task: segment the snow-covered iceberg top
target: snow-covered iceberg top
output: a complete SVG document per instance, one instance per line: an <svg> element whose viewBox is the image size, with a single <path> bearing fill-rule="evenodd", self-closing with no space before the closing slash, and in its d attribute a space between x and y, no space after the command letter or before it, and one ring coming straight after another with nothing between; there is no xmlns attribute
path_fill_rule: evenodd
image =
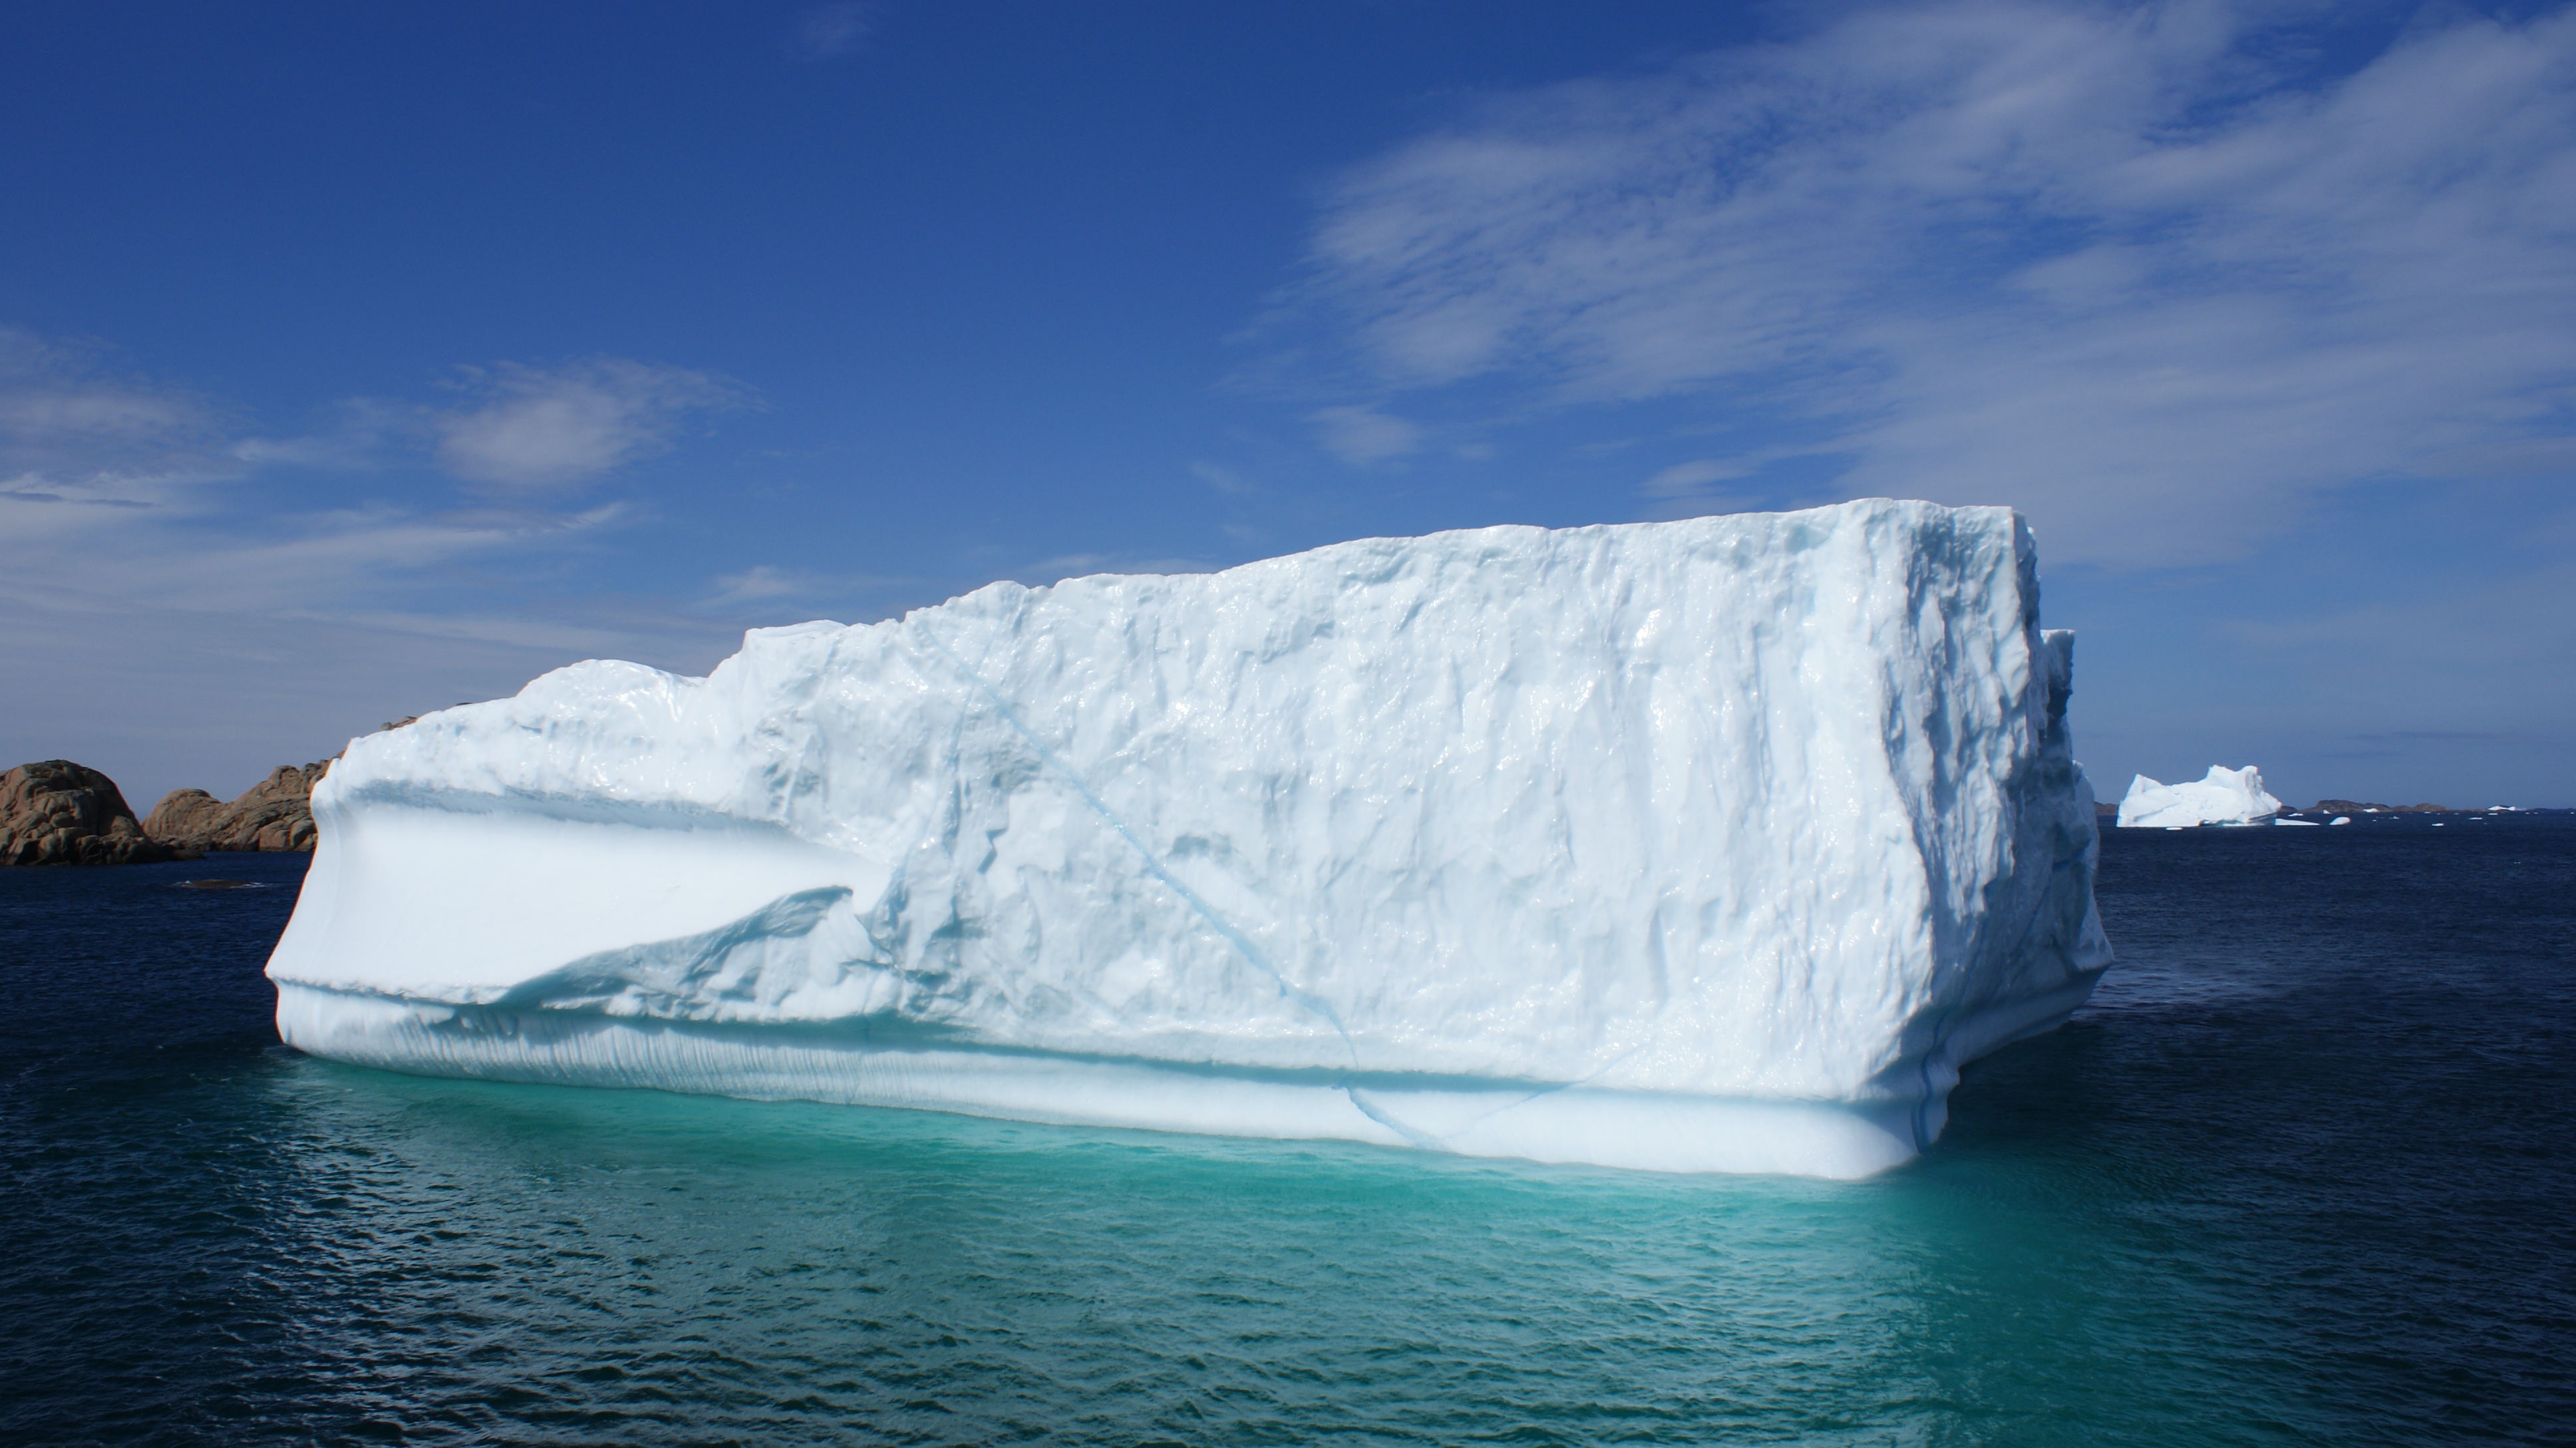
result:
<svg viewBox="0 0 2576 1448"><path fill-rule="evenodd" d="M2116 820L2118 827L2167 828L2254 823L2279 814L2285 807L2281 801L2265 792L2259 772L2251 765L2234 770L2214 765L2203 780L2166 785L2139 774L2120 803Z"/></svg>
<svg viewBox="0 0 2576 1448"><path fill-rule="evenodd" d="M596 661L354 743L312 797L321 845L271 966L284 1039L313 1053L409 1071L937 1108L1040 1120L1368 1142L1660 1169L1864 1174L1927 1146L1963 1060L2063 1019L2110 958L2093 910L2094 806L2065 731L2072 639L2040 632L2031 535L2009 510L1873 501L1796 513L1554 531L1517 527L1352 542L1200 576L1086 577L1035 590L1006 582L884 624L760 629L704 680Z"/></svg>

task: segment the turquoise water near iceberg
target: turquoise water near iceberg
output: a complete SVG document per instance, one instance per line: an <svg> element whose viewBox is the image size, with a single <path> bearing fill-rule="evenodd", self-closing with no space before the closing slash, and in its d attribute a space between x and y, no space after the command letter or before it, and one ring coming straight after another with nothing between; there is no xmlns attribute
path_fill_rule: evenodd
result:
<svg viewBox="0 0 2576 1448"><path fill-rule="evenodd" d="M923 1114L412 1079L308 1060L275 1044L259 967L289 908L302 860L250 857L124 870L0 872L0 968L8 981L0 1286L0 1437L12 1442L985 1443L2230 1443L2566 1440L2576 1419L2576 1011L2576 820L2532 818L2315 830L2106 832L2101 904L2122 962L2071 1026L1972 1066L1942 1141L1924 1160L1866 1183L1652 1176L1451 1159L1385 1150L1032 1127ZM221 872L267 889L184 891L178 880Z"/></svg>

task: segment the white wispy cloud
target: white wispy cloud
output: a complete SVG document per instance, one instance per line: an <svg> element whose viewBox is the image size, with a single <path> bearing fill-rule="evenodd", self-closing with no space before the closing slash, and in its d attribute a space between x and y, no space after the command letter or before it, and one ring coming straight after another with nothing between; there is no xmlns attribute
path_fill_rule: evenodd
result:
<svg viewBox="0 0 2576 1448"><path fill-rule="evenodd" d="M569 617L560 604L535 611L514 577L543 573L619 520L615 504L568 514L445 515L389 505L321 510L258 508L228 496L250 483L229 483L184 494L174 506L124 510L36 505L0 493L0 674L64 682L25 690L0 720L0 750L16 758L71 753L108 771L145 803L179 784L235 789L273 764L321 757L383 716L508 692L538 672L591 654L703 663L721 652L721 632L672 616L626 623Z"/></svg>
<svg viewBox="0 0 2576 1448"><path fill-rule="evenodd" d="M843 0L810 8L797 19L790 45L791 53L804 60L824 60L852 53L863 47L875 26L870 6L855 0Z"/></svg>
<svg viewBox="0 0 2576 1448"><path fill-rule="evenodd" d="M313 470L372 471L411 452L435 434L424 430L418 411L381 398L345 398L332 405L326 426L307 434L278 437L243 437L229 444L228 455L235 460L252 468L279 466Z"/></svg>
<svg viewBox="0 0 2576 1448"><path fill-rule="evenodd" d="M1423 444L1423 432L1417 425L1367 405L1344 405L1319 409L1308 416L1324 449L1349 464L1363 466L1400 457L1419 451Z"/></svg>
<svg viewBox="0 0 2576 1448"><path fill-rule="evenodd" d="M215 516L80 516L91 525L83 536L64 528L49 536L16 526L38 513L12 510L0 496L0 523L9 524L0 552L8 576L0 581L0 596L61 613L122 614L166 610L239 615L350 607L399 593L426 573L454 564L561 549L572 536L611 527L623 511L615 504L568 514L436 514L388 506L230 518Z"/></svg>
<svg viewBox="0 0 2576 1448"><path fill-rule="evenodd" d="M580 484L633 460L662 452L691 414L748 405L750 394L739 384L705 373L604 356L548 370L512 364L466 370L461 386L475 399L471 405L435 415L436 460L450 473L467 481L518 489L548 489Z"/></svg>
<svg viewBox="0 0 2576 1448"><path fill-rule="evenodd" d="M275 763L319 758L384 716L510 691L536 673L583 656L608 655L701 670L728 650L735 625L649 594L553 593L544 584L608 553L638 510L614 498L562 507L564 488L669 444L692 411L743 402L742 389L704 375L605 359L551 370L507 366L472 374L462 407L366 398L322 406L324 426L307 435L262 435L220 402L116 366L110 353L0 329L0 677L62 682L25 689L0 716L0 750L11 760L70 752L108 770L144 804L175 784L239 787ZM466 508L433 459L476 474L485 484Z"/></svg>
<svg viewBox="0 0 2576 1448"><path fill-rule="evenodd" d="M225 455L223 419L217 407L190 392L115 373L96 349L50 342L22 329L0 326L0 495L23 504L98 505L130 509L167 506L194 482L240 471ZM46 521L22 512L25 527L48 527Z"/></svg>
<svg viewBox="0 0 2576 1448"><path fill-rule="evenodd" d="M1667 467L1644 479L1637 491L1647 502L1646 515L1659 518L1687 516L1710 512L1733 510L1745 500L1718 488L1719 484L1742 481L1759 471L1758 464L1741 459L1696 459Z"/></svg>
<svg viewBox="0 0 2576 1448"><path fill-rule="evenodd" d="M713 580L715 590L708 601L715 605L754 603L799 596L811 591L811 585L790 570L763 564L754 566L740 573L719 576Z"/></svg>
<svg viewBox="0 0 2576 1448"><path fill-rule="evenodd" d="M764 563L736 572L715 576L694 610L699 613L740 618L758 618L776 622L813 617L816 610L851 605L862 599L881 597L887 590L899 588L911 580L886 575L852 572L828 572Z"/></svg>
<svg viewBox="0 0 2576 1448"><path fill-rule="evenodd" d="M1654 73L1492 96L1341 180L1319 216L1302 307L1332 321L1386 398L1474 383L1560 409L1688 395L1789 419L1852 459L1844 491L2014 503L2040 518L2053 558L2170 563L2225 557L2292 521L2317 492L2357 478L2471 465L2558 468L2576 415L2576 14L2421 25L2353 74L2318 79L2264 58L2296 53L2257 5L1960 3L1856 11L1809 37L1690 59Z"/></svg>
<svg viewBox="0 0 2576 1448"><path fill-rule="evenodd" d="M1189 472L1218 493L1230 496L1247 496L1259 493L1260 487L1238 470L1217 463L1201 460L1189 464Z"/></svg>

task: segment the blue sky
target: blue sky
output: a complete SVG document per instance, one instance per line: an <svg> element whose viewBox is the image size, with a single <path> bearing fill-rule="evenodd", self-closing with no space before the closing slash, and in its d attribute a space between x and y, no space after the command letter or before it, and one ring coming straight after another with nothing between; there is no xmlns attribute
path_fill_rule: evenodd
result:
<svg viewBox="0 0 2576 1448"><path fill-rule="evenodd" d="M227 795L396 715L503 694L559 663L605 655L703 673L752 625L883 618L1001 578L1218 567L1345 538L1513 522L1572 526L1890 495L2021 507L2041 536L2048 622L2079 630L2077 741L2100 790L2252 761L2281 795L2576 805L2576 14L2558 6L1970 3L1857 6L885 4L15 8L0 31L0 493L0 756L79 758L116 776L140 808L183 784Z"/></svg>

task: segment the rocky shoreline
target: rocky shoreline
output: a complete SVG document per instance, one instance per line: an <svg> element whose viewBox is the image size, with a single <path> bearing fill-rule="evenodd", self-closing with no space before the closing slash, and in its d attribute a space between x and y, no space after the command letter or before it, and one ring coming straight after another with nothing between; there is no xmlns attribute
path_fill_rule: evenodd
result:
<svg viewBox="0 0 2576 1448"><path fill-rule="evenodd" d="M310 811L310 789L329 769L330 761L281 768L228 804L197 788L172 791L146 818L138 819L113 780L102 773L70 761L54 760L25 764L0 775L0 865L19 866L144 863L199 858L210 852L311 851L316 832Z"/></svg>
<svg viewBox="0 0 2576 1448"><path fill-rule="evenodd" d="M102 773L63 759L25 764L0 775L0 864L16 866L151 863L184 857L181 852L150 837L112 780Z"/></svg>
<svg viewBox="0 0 2576 1448"><path fill-rule="evenodd" d="M173 790L139 820L112 779L101 772L64 759L27 763L0 775L0 866L120 864L192 859L219 852L311 852L317 834L310 810L311 789L328 773L333 760L281 766L229 803L199 788ZM400 728L415 722L417 715L385 724L382 729Z"/></svg>
<svg viewBox="0 0 2576 1448"><path fill-rule="evenodd" d="M281 766L247 792L227 804L201 789L179 789L165 796L143 823L144 834L177 849L193 851L310 851L315 833L309 803L312 786L328 773L330 760L299 766Z"/></svg>

